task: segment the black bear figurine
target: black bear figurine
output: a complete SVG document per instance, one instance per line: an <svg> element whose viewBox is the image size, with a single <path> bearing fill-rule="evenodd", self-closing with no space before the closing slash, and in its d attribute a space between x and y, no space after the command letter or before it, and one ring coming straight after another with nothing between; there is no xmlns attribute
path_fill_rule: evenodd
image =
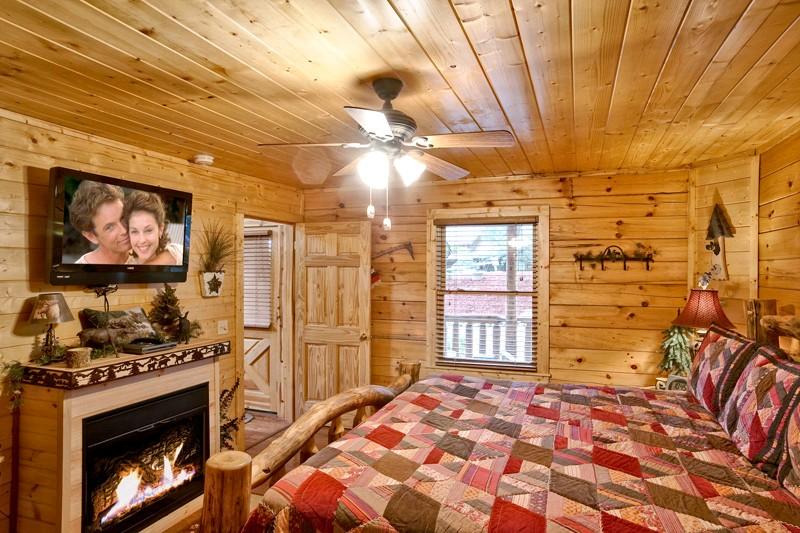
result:
<svg viewBox="0 0 800 533"><path fill-rule="evenodd" d="M191 324L188 318L189 311L186 311L183 316L180 317L178 323L178 331L177 338L178 342L185 342L187 345L191 336Z"/></svg>

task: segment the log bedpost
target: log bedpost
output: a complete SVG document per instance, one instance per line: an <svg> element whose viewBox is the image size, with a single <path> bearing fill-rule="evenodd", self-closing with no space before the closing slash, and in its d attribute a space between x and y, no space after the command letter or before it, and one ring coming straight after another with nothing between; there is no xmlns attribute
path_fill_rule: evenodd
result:
<svg viewBox="0 0 800 533"><path fill-rule="evenodd" d="M744 301L745 313L747 324L747 336L761 343L777 344L777 335L766 330L760 323L761 318L766 315L775 315L777 308L777 301L774 299L750 299Z"/></svg>
<svg viewBox="0 0 800 533"><path fill-rule="evenodd" d="M213 455L206 463L203 507L200 530L201 533L238 533L245 522L249 513L251 470L251 458L247 453L239 451L228 451Z"/></svg>

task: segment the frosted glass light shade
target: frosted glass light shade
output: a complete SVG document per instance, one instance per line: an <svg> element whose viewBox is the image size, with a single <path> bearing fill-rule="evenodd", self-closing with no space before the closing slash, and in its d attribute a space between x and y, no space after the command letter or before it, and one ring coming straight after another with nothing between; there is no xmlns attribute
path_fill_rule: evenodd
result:
<svg viewBox="0 0 800 533"><path fill-rule="evenodd" d="M388 157L383 151L371 151L361 157L357 167L359 176L365 184L374 189L383 189L387 187L389 174L389 162Z"/></svg>
<svg viewBox="0 0 800 533"><path fill-rule="evenodd" d="M407 154L393 160L395 168L400 175L403 182L406 186L410 185L419 179L419 178L426 168L425 164L415 159Z"/></svg>

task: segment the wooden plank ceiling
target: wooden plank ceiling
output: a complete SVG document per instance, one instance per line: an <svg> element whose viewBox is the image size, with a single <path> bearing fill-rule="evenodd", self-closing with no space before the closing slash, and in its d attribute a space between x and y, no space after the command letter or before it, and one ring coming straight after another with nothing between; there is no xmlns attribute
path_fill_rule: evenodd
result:
<svg viewBox="0 0 800 533"><path fill-rule="evenodd" d="M289 0L160 0L1 0L0 7L0 107L82 131L187 159L199 151L215 154L219 167L296 184L336 184L326 178L359 154L343 149L258 148L257 143L356 142L363 140L342 106L380 107L369 81L380 75L397 75L407 84L394 106L417 119L419 134L509 129L519 142L513 147L500 149L441 149L432 153L467 169L476 177L616 169L665 169L753 150L782 138L800 123L800 2L771 0Z"/></svg>

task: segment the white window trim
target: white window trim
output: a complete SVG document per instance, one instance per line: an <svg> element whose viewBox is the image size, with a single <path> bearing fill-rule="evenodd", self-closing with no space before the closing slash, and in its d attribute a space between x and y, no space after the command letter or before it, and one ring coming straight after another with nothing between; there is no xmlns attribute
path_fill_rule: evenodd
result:
<svg viewBox="0 0 800 533"><path fill-rule="evenodd" d="M549 262L550 258L549 241L549 206L525 206L437 209L429 209L427 220L427 265L426 269L427 289L427 329L428 361L427 370L442 371L453 369L466 374L493 375L503 377L523 376L527 378L549 378ZM444 363L437 361L436 350L436 247L436 231L437 223L453 223L467 220L477 223L523 223L537 220L537 248L541 252L537 259L537 370L513 369L496 370L489 365L486 372L475 365L456 362Z"/></svg>

